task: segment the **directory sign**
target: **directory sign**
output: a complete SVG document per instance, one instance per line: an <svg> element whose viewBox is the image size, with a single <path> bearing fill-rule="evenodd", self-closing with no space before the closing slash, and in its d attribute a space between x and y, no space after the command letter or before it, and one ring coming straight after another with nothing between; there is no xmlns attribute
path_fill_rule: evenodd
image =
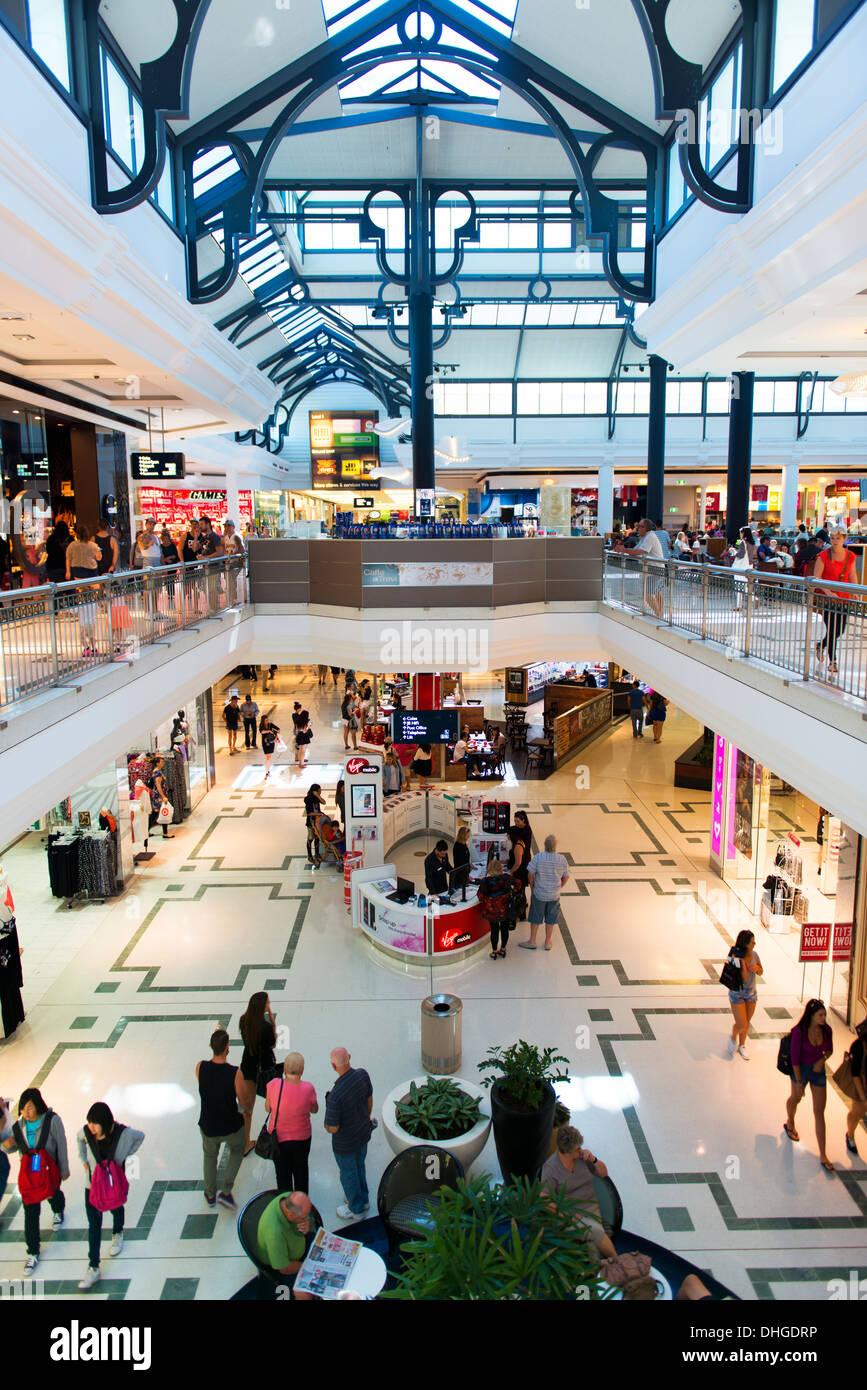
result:
<svg viewBox="0 0 867 1390"><path fill-rule="evenodd" d="M452 743L457 741L459 730L459 711L455 710L405 710L395 711L392 715L392 739L395 744L418 743Z"/></svg>
<svg viewBox="0 0 867 1390"><path fill-rule="evenodd" d="M185 454L178 452L165 452L151 453L133 452L130 455L132 479L136 481L151 481L180 480L185 477Z"/></svg>
<svg viewBox="0 0 867 1390"><path fill-rule="evenodd" d="M379 437L374 428L379 418L378 411L352 413L329 411L309 411L312 485L314 489L352 489L357 492L379 490L379 479L369 475L379 466Z"/></svg>

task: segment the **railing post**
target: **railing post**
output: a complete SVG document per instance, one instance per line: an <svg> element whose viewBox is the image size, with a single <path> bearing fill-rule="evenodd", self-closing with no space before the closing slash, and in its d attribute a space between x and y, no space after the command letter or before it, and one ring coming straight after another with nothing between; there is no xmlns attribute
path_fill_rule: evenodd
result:
<svg viewBox="0 0 867 1390"><path fill-rule="evenodd" d="M804 681L809 681L810 677L811 654L813 643L812 637L814 606L814 591L809 577L804 577L804 583L806 598L805 646L802 671Z"/></svg>
<svg viewBox="0 0 867 1390"><path fill-rule="evenodd" d="M743 655L747 657L750 655L752 609L754 582L754 577L752 571L749 571L747 575L745 632L744 639Z"/></svg>
<svg viewBox="0 0 867 1390"><path fill-rule="evenodd" d="M641 568L641 612L643 615L644 609L648 606L647 591L648 569L646 561L642 556L640 560Z"/></svg>
<svg viewBox="0 0 867 1390"><path fill-rule="evenodd" d="M186 605L186 572L185 567L181 566L177 572L177 578L176 587L180 593L180 625L181 629L185 629L187 624Z"/></svg>
<svg viewBox="0 0 867 1390"><path fill-rule="evenodd" d="M674 562L668 561L667 566L668 573L666 586L668 603L668 624L673 626L673 620L675 589L676 574Z"/></svg>
<svg viewBox="0 0 867 1390"><path fill-rule="evenodd" d="M702 605L701 636L704 641L707 637L707 622L708 590L709 578L707 568L703 567L701 576L702 580Z"/></svg>
<svg viewBox="0 0 867 1390"><path fill-rule="evenodd" d="M52 584L49 602L49 618L53 683L56 687L59 683L59 658L57 644L57 602L57 594L56 587Z"/></svg>
<svg viewBox="0 0 867 1390"><path fill-rule="evenodd" d="M621 574L621 607L625 608L625 587L626 565L626 558L622 554L619 559Z"/></svg>

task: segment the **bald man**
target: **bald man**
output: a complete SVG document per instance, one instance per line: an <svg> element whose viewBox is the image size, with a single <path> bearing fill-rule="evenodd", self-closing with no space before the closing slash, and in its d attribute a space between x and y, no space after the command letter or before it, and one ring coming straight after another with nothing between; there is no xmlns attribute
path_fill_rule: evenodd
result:
<svg viewBox="0 0 867 1390"><path fill-rule="evenodd" d="M312 1203L303 1191L279 1194L262 1212L257 1229L258 1258L285 1277L290 1286L305 1259L310 1237L314 1234L311 1217ZM312 1299L314 1295L293 1292L293 1298L300 1300Z"/></svg>
<svg viewBox="0 0 867 1390"><path fill-rule="evenodd" d="M345 1204L337 1206L337 1215L347 1222L361 1219L370 1208L365 1169L367 1146L374 1126L371 1120L372 1100L372 1086L367 1070L352 1067L350 1054L344 1047L332 1049L330 1056L331 1066L339 1078L326 1097L325 1128L332 1136L332 1146L346 1200Z"/></svg>

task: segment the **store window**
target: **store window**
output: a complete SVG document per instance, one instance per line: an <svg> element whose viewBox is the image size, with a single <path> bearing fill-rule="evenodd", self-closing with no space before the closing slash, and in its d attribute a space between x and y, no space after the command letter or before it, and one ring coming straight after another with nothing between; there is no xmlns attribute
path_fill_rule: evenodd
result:
<svg viewBox="0 0 867 1390"><path fill-rule="evenodd" d="M772 68L772 90L776 92L808 54L813 46L815 0L776 0Z"/></svg>
<svg viewBox="0 0 867 1390"><path fill-rule="evenodd" d="M0 0L0 10L11 26L41 60L65 89L70 90L69 50L65 0Z"/></svg>

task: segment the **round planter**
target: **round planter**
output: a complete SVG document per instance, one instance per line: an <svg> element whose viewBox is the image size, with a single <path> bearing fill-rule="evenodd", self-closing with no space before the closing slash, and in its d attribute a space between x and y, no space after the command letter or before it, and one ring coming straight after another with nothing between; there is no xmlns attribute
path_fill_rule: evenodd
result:
<svg viewBox="0 0 867 1390"><path fill-rule="evenodd" d="M420 1144L429 1143L454 1155L466 1170L482 1151L487 1141L491 1125L491 1117L487 1091L471 1082L459 1077L451 1077L461 1090L472 1098L481 1100L481 1120L465 1134L450 1140L427 1140L412 1135L400 1127L396 1119L396 1105L408 1094L412 1079L420 1087L430 1079L427 1075L416 1077L399 1084L387 1095L382 1107L382 1124L388 1144L394 1153L398 1154L406 1149Z"/></svg>
<svg viewBox="0 0 867 1390"><path fill-rule="evenodd" d="M548 1156L556 1097L553 1088L549 1083L540 1109L532 1112L515 1109L501 1098L500 1084L498 1080L491 1088L491 1106L495 1142L498 1159L504 1180L508 1182L519 1177L534 1179Z"/></svg>

